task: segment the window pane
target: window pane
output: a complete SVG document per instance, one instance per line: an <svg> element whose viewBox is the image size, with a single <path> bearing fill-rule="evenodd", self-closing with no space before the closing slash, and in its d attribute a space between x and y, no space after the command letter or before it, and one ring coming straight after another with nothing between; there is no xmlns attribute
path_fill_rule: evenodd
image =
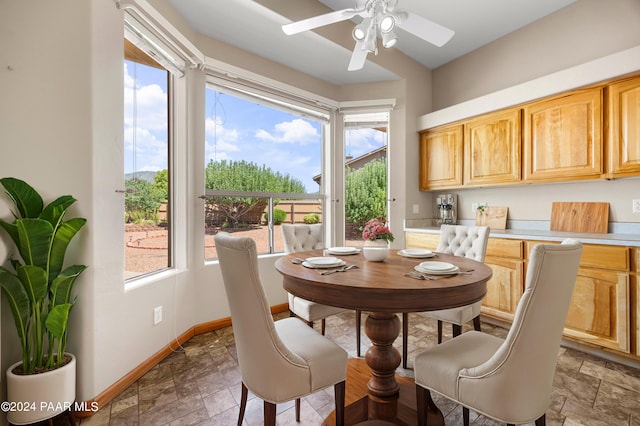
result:
<svg viewBox="0 0 640 426"><path fill-rule="evenodd" d="M293 203L287 198L296 198L295 194L320 193L323 124L280 109L219 92L213 89L206 89L206 123L205 188L208 194L205 204L205 255L207 259L214 259L213 235L221 231L250 236L256 240L259 254L283 251L279 223L303 223L305 215L318 214L321 221L322 208L321 197L311 200L298 200ZM275 225L271 233L267 223L269 199L273 201ZM246 192L262 194L224 196L214 193L221 190ZM311 215L306 220L313 220Z"/></svg>
<svg viewBox="0 0 640 426"><path fill-rule="evenodd" d="M169 185L168 88L168 71L132 61L124 60L125 84L124 91L125 109L124 149L125 181L125 210L124 214L125 228L125 278L130 279L170 267L169 212Z"/></svg>
<svg viewBox="0 0 640 426"><path fill-rule="evenodd" d="M387 123L381 122L378 113L373 121L367 127L367 120L374 118L367 115L353 115L345 117L346 124L345 137L345 236L346 244L350 246L362 246L364 242L362 238L362 229L367 221L378 216L387 216Z"/></svg>

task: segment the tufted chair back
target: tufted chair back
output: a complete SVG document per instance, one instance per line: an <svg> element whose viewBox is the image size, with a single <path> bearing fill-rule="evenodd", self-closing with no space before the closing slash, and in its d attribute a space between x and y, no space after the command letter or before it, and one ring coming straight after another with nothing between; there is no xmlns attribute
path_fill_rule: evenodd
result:
<svg viewBox="0 0 640 426"><path fill-rule="evenodd" d="M486 226L442 225L441 230L439 244L436 250L438 252L464 257L471 258L477 261L484 262L490 228Z"/></svg>
<svg viewBox="0 0 640 426"><path fill-rule="evenodd" d="M323 228L323 224L282 224L281 227L284 240L285 252L288 253L324 248Z"/></svg>

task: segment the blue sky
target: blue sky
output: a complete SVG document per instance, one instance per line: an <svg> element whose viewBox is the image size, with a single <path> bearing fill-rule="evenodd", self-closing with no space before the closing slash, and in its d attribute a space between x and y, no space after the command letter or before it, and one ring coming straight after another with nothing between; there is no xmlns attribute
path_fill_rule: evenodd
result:
<svg viewBox="0 0 640 426"><path fill-rule="evenodd" d="M308 192L317 192L319 187L311 178L321 172L321 155L322 127L320 123L282 111L232 96L207 89L206 94L205 166L210 160L247 161L266 166L275 171L295 177L304 183ZM166 75L163 71L140 65L135 66L125 60L125 173L136 171L156 171L166 168ZM386 144L384 133L370 129L350 130L346 136L346 154L357 157ZM136 119L135 143L136 147L135 164L133 152L134 115ZM133 114L132 101L135 92L137 103L137 114Z"/></svg>

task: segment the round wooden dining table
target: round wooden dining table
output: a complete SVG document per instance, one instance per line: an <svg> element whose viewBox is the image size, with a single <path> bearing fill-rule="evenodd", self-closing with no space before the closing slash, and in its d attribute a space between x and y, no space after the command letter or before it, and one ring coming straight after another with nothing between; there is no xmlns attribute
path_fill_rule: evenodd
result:
<svg viewBox="0 0 640 426"><path fill-rule="evenodd" d="M283 286L286 291L296 296L322 304L368 312L364 330L373 345L366 351L365 360L371 375L366 383L366 393L360 400L350 403L348 398L345 413L346 425L371 420L382 420L394 424L416 424L400 415L408 410L404 406L399 412L400 384L395 372L401 362L401 355L393 345L400 332L401 324L397 314L405 312L419 312L452 308L470 304L482 299L486 292L486 283L492 275L491 269L483 263L463 257L439 253L434 258L411 258L401 256L393 249L387 259L381 262L367 261L361 253L345 256L338 256L348 264L358 266L351 270L323 275L322 270L307 267L294 260L324 255L322 250L290 253L275 262L275 268L283 275ZM448 262L459 267L461 273L448 276L439 276L434 279L418 279L406 274L415 273L414 267L422 262L430 261ZM429 412L429 424L445 424L441 413ZM409 398L414 400L415 392L412 388ZM349 363L349 368L358 367L356 363ZM350 387L348 374L347 383L347 395Z"/></svg>

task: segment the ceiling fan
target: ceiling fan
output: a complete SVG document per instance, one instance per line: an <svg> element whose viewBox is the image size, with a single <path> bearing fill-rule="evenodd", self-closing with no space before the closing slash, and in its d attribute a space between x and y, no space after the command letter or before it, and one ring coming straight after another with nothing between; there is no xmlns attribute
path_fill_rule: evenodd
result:
<svg viewBox="0 0 640 426"><path fill-rule="evenodd" d="M350 19L356 16L363 17L362 22L356 25L351 33L356 43L348 68L349 71L359 70L364 66L368 52L377 54L377 37L381 37L383 47L388 48L396 44L397 36L394 31L396 27L400 28L438 47L442 46L453 37L454 31L418 15L397 9L398 0L356 0L356 8L349 8L340 10L290 23L282 26L283 30L288 36L323 26Z"/></svg>

